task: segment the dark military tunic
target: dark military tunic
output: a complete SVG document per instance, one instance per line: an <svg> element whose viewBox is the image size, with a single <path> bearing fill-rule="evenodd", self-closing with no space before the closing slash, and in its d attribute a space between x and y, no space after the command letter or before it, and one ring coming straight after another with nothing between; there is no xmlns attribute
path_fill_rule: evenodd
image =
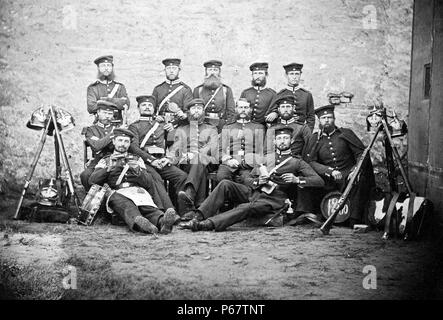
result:
<svg viewBox="0 0 443 320"><path fill-rule="evenodd" d="M284 207L286 199L290 197L289 191L294 187L294 183L285 183L281 176L286 173L292 173L300 178L300 187L320 187L324 185L323 181L307 163L300 159L291 157L291 152L289 150L285 152L280 152L266 156L267 162L266 166L269 174L275 166L283 162L287 158L292 158L272 173L270 180L277 184L274 190L269 194L262 191L262 186L258 184L260 170L258 166L253 169L249 176L245 181L245 185L226 180L220 182L214 190L198 209L202 213L203 217L212 221L217 231L221 231L234 224L252 216L257 217L264 216L268 214L276 213ZM219 211L227 200L232 202L237 205L234 209L221 213Z"/></svg>
<svg viewBox="0 0 443 320"><path fill-rule="evenodd" d="M247 175L254 166L263 160L263 145L265 133L265 127L261 124L242 120L238 120L235 122L224 126L221 137L221 159L222 163L217 172L217 180L220 181L224 179L233 179L233 172L237 175L243 176ZM230 159L236 159L239 163L239 168L232 168L226 165L226 162Z"/></svg>
<svg viewBox="0 0 443 320"><path fill-rule="evenodd" d="M291 94L295 97L296 104L295 108L295 112L296 120L302 124L306 123L311 130L312 131L315 125L315 121L314 104L312 94L307 90L301 87L292 87L288 86L288 87L279 91L272 102L267 114L273 112L277 112L278 107L275 102L281 97L286 95Z"/></svg>
<svg viewBox="0 0 443 320"><path fill-rule="evenodd" d="M164 117L165 115L173 117L171 121L174 125L183 123L177 119L176 116L169 112L168 113L167 102L163 103L161 110L158 109L161 103L169 94L175 90L180 86L184 86L181 89L168 99L171 103L172 102L176 103L183 112L187 112L187 104L193 99L192 93L192 89L187 85L180 80L176 80L172 81L167 80L160 84L155 87L152 94L156 100L156 109L159 115Z"/></svg>
<svg viewBox="0 0 443 320"><path fill-rule="evenodd" d="M205 112L207 122L218 127L219 132L226 123L232 123L235 119L235 104L232 89L224 83L213 99L209 101L217 89L213 89L213 90L206 88L201 85L195 88L193 92L194 98L200 98L204 100L205 105L207 105Z"/></svg>
<svg viewBox="0 0 443 320"><path fill-rule="evenodd" d="M113 152L114 148L111 138L112 132L114 126L110 124L111 125L104 126L102 123L98 122L94 125L90 126L86 128L85 136L87 144L91 147L93 155L93 159L88 162L84 171L80 175L80 179L82 184L86 191L89 190L90 184L89 186L88 180L94 169L96 165L99 161L104 156Z"/></svg>
<svg viewBox="0 0 443 320"><path fill-rule="evenodd" d="M141 119L131 124L128 129L134 133L134 137L131 143L130 151L139 156L146 162L150 162L158 158L148 152L149 147L154 147L158 148L158 151L163 150L163 156L165 152L165 136L164 123L159 123L152 119L154 118L143 117L139 117ZM144 139L149 131L154 127L157 122L158 126L152 134L151 134L143 148L141 148L141 144Z"/></svg>
<svg viewBox="0 0 443 320"><path fill-rule="evenodd" d="M125 86L121 83L113 80L109 81L103 81L97 80L89 85L87 89L87 109L90 114L95 114L97 110L97 101L104 97L108 97L112 92L116 84L119 85L118 89L112 98L108 98L106 99L116 104L119 110L114 111L114 118L121 121L122 117L121 110L123 110L125 105L130 106L130 102Z"/></svg>
<svg viewBox="0 0 443 320"><path fill-rule="evenodd" d="M251 120L256 123L265 124L265 116L272 102L275 97L276 93L273 89L269 88L259 87L250 87L242 92L240 98L245 98L250 104L252 109L251 116Z"/></svg>
<svg viewBox="0 0 443 320"><path fill-rule="evenodd" d="M274 146L273 144L275 136L275 127L283 125L294 129L292 134L291 145L292 156L297 157L302 157L304 147L307 143L312 134L310 128L305 124L301 124L297 122L295 118L290 119L286 120L279 118L277 123L272 125L267 131L266 136L266 150L273 150Z"/></svg>
<svg viewBox="0 0 443 320"><path fill-rule="evenodd" d="M321 203L323 197L329 192L338 190L342 192L347 184L349 174L353 169L359 160L365 148L361 141L352 130L344 128L337 128L329 135L325 133L321 134L317 132L312 135L307 144L304 153L304 158L321 177L325 180L326 184L324 189L305 189L300 192L300 200L297 204L297 210L307 212L320 212L319 204ZM372 189L375 187L375 181L371 161L368 155L363 164L359 180L353 188L349 197L350 205L350 217L353 222L362 222L366 223L367 213L367 206ZM342 173L343 179L339 180L333 180L332 173L335 169Z"/></svg>

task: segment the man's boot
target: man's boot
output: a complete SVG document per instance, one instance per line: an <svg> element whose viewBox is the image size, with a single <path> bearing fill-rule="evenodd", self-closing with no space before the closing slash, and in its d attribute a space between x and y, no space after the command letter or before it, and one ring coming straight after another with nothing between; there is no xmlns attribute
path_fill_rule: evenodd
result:
<svg viewBox="0 0 443 320"><path fill-rule="evenodd" d="M135 231L139 231L147 233L152 234L158 233L158 228L154 225L146 218L140 215L141 216L137 216L134 220L133 230Z"/></svg>
<svg viewBox="0 0 443 320"><path fill-rule="evenodd" d="M191 221L185 222L180 223L179 226L184 229L189 229L193 231L193 232L198 231L210 231L215 229L215 227L211 220L205 219L207 220L199 221L195 220L197 219L192 219Z"/></svg>
<svg viewBox="0 0 443 320"><path fill-rule="evenodd" d="M180 220L180 216L177 215L175 209L171 208L168 208L160 221L160 233L163 234L167 234L171 232L174 224L176 223L176 221Z"/></svg>
<svg viewBox="0 0 443 320"><path fill-rule="evenodd" d="M190 211L194 211L195 209L194 201L196 193L193 187L189 185L185 188L184 192L183 190L178 193L177 199L179 211L179 214L182 215Z"/></svg>
<svg viewBox="0 0 443 320"><path fill-rule="evenodd" d="M181 217L181 221L187 221L195 219L195 220L200 221L204 220L204 218L200 211L196 210L191 211L187 212Z"/></svg>

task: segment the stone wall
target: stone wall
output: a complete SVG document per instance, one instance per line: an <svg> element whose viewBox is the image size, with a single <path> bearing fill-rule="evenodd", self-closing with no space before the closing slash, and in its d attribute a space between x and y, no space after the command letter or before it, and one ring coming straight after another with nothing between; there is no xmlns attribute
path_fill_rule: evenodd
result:
<svg viewBox="0 0 443 320"><path fill-rule="evenodd" d="M4 184L14 189L21 188L36 150L40 132L27 129L25 125L33 110L43 104L56 104L71 112L76 121L76 128L62 135L76 181L82 169L82 144L81 129L92 122L86 111L86 88L95 78L96 70L93 59L102 54L114 54L116 75L126 86L131 99L130 121L137 119L135 97L140 94L151 93L154 86L163 81L162 59L166 57L180 57L183 62L181 78L193 88L202 81L203 71L202 63L210 58L223 60L222 74L226 83L232 87L236 98L250 83L249 65L256 61L268 61L270 65L268 84L277 90L285 86L283 64L294 61L304 64L303 85L312 91L316 107L327 103L326 94L331 91L349 91L355 94L352 105L338 107L339 125L350 126L368 143L370 137L365 130L366 104L375 100L382 101L390 109L394 108L402 117L406 117L408 108L412 17L412 0L376 0L372 1L330 0L303 1L299 0L214 1L210 0L149 1L125 0L101 1L95 0L65 1L0 0L0 174ZM53 150L53 138L49 136L33 180L54 175ZM402 154L407 143L404 138L399 144ZM382 155L377 151L373 156L381 161Z"/></svg>

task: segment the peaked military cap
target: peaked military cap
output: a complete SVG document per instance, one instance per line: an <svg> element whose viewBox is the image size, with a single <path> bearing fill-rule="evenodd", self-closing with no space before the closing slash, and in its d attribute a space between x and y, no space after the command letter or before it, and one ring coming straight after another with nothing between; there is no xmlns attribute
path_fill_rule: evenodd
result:
<svg viewBox="0 0 443 320"><path fill-rule="evenodd" d="M268 69L268 63L264 62L257 62L252 64L251 64L249 68L251 72L252 71L259 70L263 70L267 71Z"/></svg>
<svg viewBox="0 0 443 320"><path fill-rule="evenodd" d="M115 128L113 132L113 137L122 136L132 138L130 139L134 138L134 135L130 130L122 128Z"/></svg>
<svg viewBox="0 0 443 320"><path fill-rule="evenodd" d="M188 104L187 107L188 109L195 105L200 105L204 106L205 104L204 100L200 98L196 98L192 99Z"/></svg>
<svg viewBox="0 0 443 320"><path fill-rule="evenodd" d="M112 111L117 110L118 110L118 106L114 103L110 101L102 100L98 100L97 103L97 109L108 110Z"/></svg>
<svg viewBox="0 0 443 320"><path fill-rule="evenodd" d="M239 98L236 105L239 106L250 106L250 105L249 101L245 98Z"/></svg>
<svg viewBox="0 0 443 320"><path fill-rule="evenodd" d="M210 60L206 62L202 65L206 68L220 68L222 66L222 62L218 60Z"/></svg>
<svg viewBox="0 0 443 320"><path fill-rule="evenodd" d="M166 59L165 59L161 62L166 66L179 66L181 62L181 59L175 58L168 58Z"/></svg>
<svg viewBox="0 0 443 320"><path fill-rule="evenodd" d="M104 55L106 56L101 56L95 59L94 62L97 66L101 63L104 62L108 62L113 64L113 56L111 55Z"/></svg>
<svg viewBox="0 0 443 320"><path fill-rule="evenodd" d="M291 64L284 65L283 68L284 68L286 72L295 71L301 71L303 67L303 64L295 63L289 63Z"/></svg>
<svg viewBox="0 0 443 320"><path fill-rule="evenodd" d="M295 98L292 94L288 94L281 97L277 98L276 102L275 102L277 105L278 106L282 104L290 104L294 105L295 103Z"/></svg>
<svg viewBox="0 0 443 320"><path fill-rule="evenodd" d="M155 105L155 97L151 95L141 95L136 97L136 100L139 106L142 103L147 101L153 103L151 104Z"/></svg>
<svg viewBox="0 0 443 320"><path fill-rule="evenodd" d="M275 134L275 136L282 134L287 134L292 135L294 130L293 128L288 126L282 125L277 125L274 130Z"/></svg>
<svg viewBox="0 0 443 320"><path fill-rule="evenodd" d="M334 115L334 111L335 107L334 105L325 105L327 106L323 106L316 109L314 111L318 118L322 117L321 116L329 114Z"/></svg>

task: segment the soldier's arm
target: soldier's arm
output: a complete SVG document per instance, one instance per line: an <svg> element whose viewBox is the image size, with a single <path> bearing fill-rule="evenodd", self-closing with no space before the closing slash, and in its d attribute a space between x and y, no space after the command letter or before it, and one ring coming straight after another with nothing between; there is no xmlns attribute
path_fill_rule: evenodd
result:
<svg viewBox="0 0 443 320"><path fill-rule="evenodd" d="M154 160L155 160L155 157L154 157L140 148L141 139L145 138L144 137L140 137L139 133L136 127L132 125L130 125L128 129L134 134L134 137L129 148L129 152L130 152L137 155L143 159L145 161L149 163Z"/></svg>
<svg viewBox="0 0 443 320"><path fill-rule="evenodd" d="M224 163L230 159L232 158L230 154L230 132L231 128L225 127L222 129L220 145L221 143L221 155L220 153L221 158L221 162Z"/></svg>
<svg viewBox="0 0 443 320"><path fill-rule="evenodd" d="M277 113L277 109L278 109L276 102L277 95L275 94L271 100L271 101L269 105L268 110L266 112L265 116L268 116L270 113L275 112Z"/></svg>
<svg viewBox="0 0 443 320"><path fill-rule="evenodd" d="M229 86L227 89L226 96L226 118L228 123L233 121L235 118L235 103L232 90Z"/></svg>
<svg viewBox="0 0 443 320"><path fill-rule="evenodd" d="M159 96L158 89L156 86L153 90L152 95L155 99L155 108L158 112L158 108L160 101L157 100L159 100Z"/></svg>
<svg viewBox="0 0 443 320"><path fill-rule="evenodd" d="M315 124L315 120L314 105L313 98L311 93L308 94L306 109L307 114L306 115L306 122L309 128L313 131Z"/></svg>
<svg viewBox="0 0 443 320"><path fill-rule="evenodd" d="M195 89L194 87L193 94L193 98L200 98L200 96L199 91L200 87L196 87Z"/></svg>
<svg viewBox="0 0 443 320"><path fill-rule="evenodd" d="M258 182L259 173L258 166L256 166L249 174L244 180L244 184L249 187L253 189L256 189L260 187L259 183Z"/></svg>
<svg viewBox="0 0 443 320"><path fill-rule="evenodd" d="M182 111L186 113L188 111L187 106L193 98L193 93L191 89L187 87L181 90L184 90L183 103Z"/></svg>
<svg viewBox="0 0 443 320"><path fill-rule="evenodd" d="M98 98L97 97L93 86L89 86L87 89L87 111L91 114L92 114L96 113L97 109L97 102Z"/></svg>
<svg viewBox="0 0 443 320"><path fill-rule="evenodd" d="M305 154L305 149L308 144L308 142L310 139L312 135L312 133L310 129L307 125L304 125L301 131L301 134L304 142L302 152L302 154Z"/></svg>
<svg viewBox="0 0 443 320"><path fill-rule="evenodd" d="M300 159L298 161L297 176L298 174L300 180L299 187L323 187L325 183L324 182L324 181L309 164L304 161Z"/></svg>
<svg viewBox="0 0 443 320"><path fill-rule="evenodd" d="M93 172L89 178L87 182L91 185L95 184L102 185L107 181L109 174L109 173L107 169L107 164L105 160L106 159L101 159L96 166Z"/></svg>
<svg viewBox="0 0 443 320"><path fill-rule="evenodd" d="M120 84L119 88L117 91L116 96L120 96L118 97L110 98L106 98L106 100L110 101L117 105L117 106L119 110L123 110L125 105L129 108L130 104L130 100L127 94L127 92L125 86L122 84Z"/></svg>
<svg viewBox="0 0 443 320"><path fill-rule="evenodd" d="M86 131L85 136L87 142L91 147L92 150L96 153L98 153L103 149L110 144L112 144L111 135L112 137L112 131L102 138L97 137L94 133L92 128L88 127Z"/></svg>

